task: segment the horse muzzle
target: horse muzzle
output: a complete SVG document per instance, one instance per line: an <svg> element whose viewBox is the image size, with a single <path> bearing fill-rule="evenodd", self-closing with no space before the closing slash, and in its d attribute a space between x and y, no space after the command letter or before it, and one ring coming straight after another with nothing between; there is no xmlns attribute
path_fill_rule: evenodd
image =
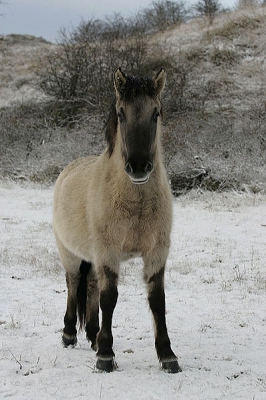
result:
<svg viewBox="0 0 266 400"><path fill-rule="evenodd" d="M127 162L125 166L125 171L129 177L132 183L137 184L144 184L148 182L150 175L153 170L153 163L149 161L148 161L144 163L139 163Z"/></svg>

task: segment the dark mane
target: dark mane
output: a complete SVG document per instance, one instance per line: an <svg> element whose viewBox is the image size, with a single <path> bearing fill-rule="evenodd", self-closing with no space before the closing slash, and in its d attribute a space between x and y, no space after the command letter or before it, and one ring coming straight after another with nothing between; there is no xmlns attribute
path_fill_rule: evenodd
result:
<svg viewBox="0 0 266 400"><path fill-rule="evenodd" d="M114 148L117 132L118 119L116 111L116 99L114 98L112 102L107 120L107 121L104 128L105 130L105 138L107 142L108 146L109 157L110 155L111 157Z"/></svg>

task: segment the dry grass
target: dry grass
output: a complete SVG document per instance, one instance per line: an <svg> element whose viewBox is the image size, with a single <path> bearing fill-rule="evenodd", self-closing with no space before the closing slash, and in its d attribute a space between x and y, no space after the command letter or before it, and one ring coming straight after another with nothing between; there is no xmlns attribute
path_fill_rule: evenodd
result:
<svg viewBox="0 0 266 400"><path fill-rule="evenodd" d="M189 176L191 170L204 168L210 172L205 185L210 188L248 188L254 191L266 190L266 173L264 168L266 157L266 122L265 118L266 50L266 7L254 7L250 9L232 11L217 18L211 26L206 26L202 19L198 18L150 38L151 48L157 57L168 65L168 86L166 87L164 99L166 111L165 134L166 162L169 174L179 177ZM98 153L102 148L102 129L104 121L104 116L87 116L84 111L83 122L76 124L74 129L58 124L62 117L60 107L47 114L47 109L40 104L40 110L37 118L28 111L23 118L23 109L29 98L33 98L35 103L44 99L44 95L37 89L36 62L56 46L27 40L21 44L4 41L0 42L0 107L7 106L14 107L0 110L2 122L2 135L7 142L1 156L0 175L10 175L24 177L39 182L53 180L61 168L74 158L91 153Z"/></svg>
<svg viewBox="0 0 266 400"><path fill-rule="evenodd" d="M47 97L36 87L36 82L37 78L36 73L36 60L46 51L54 45L50 44L31 37L23 41L24 36L16 35L9 35L6 40L0 40L0 86L2 94L0 97L0 108L15 105L30 100L41 101Z"/></svg>
<svg viewBox="0 0 266 400"><path fill-rule="evenodd" d="M256 32L262 32L261 28L266 26L265 18L266 10L262 8L257 7L257 8L252 7L241 10L234 11L221 18L219 22L210 27L205 34L204 38L209 40L215 38L225 40L233 40L239 38L247 40L248 35L255 31Z"/></svg>

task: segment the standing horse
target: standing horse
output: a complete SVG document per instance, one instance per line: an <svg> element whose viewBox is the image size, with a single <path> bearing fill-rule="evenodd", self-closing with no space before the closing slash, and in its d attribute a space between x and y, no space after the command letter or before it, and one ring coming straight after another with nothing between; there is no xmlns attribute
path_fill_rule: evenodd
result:
<svg viewBox="0 0 266 400"><path fill-rule="evenodd" d="M67 308L64 320L63 341L64 346L75 345L77 341L76 323L78 313L81 325L85 325L87 338L91 343L91 347L97 351L97 369L109 372L113 370L115 365L113 352L112 319L118 296L117 287L120 261L140 255L144 262L144 277L147 287L149 304L154 317L155 337L155 345L162 368L168 372L175 373L181 371L175 355L172 351L166 325L165 312L164 271L169 249L172 218L172 198L162 158L160 138L162 111L160 96L165 84L165 72L163 68L151 79L126 76L119 67L114 73L114 86L116 94L116 101L112 106L106 129L107 149L98 157L89 157L76 160L63 170L56 183L54 197L53 228L62 263L66 271L66 278L68 290ZM101 327L99 330L99 303L102 313Z"/></svg>

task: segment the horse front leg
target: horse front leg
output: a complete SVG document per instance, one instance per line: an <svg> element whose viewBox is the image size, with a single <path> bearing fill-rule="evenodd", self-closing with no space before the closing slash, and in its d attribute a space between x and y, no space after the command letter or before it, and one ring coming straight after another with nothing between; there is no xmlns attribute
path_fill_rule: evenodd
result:
<svg viewBox="0 0 266 400"><path fill-rule="evenodd" d="M153 260L144 260L145 263L144 276L146 282L148 293L148 299L151 310L153 314L155 334L155 346L159 360L164 370L170 373L176 373L182 371L178 363L176 356L172 350L166 324L165 307L164 275L165 268L164 265L160 268L158 266L158 261L162 257L157 257Z"/></svg>
<svg viewBox="0 0 266 400"><path fill-rule="evenodd" d="M117 286L118 282L118 274L106 266L98 269L98 277L100 296L100 306L102 313L102 321L101 328L97 336L97 360L96 367L100 370L110 372L114 369L114 357L115 355L112 348L113 344L112 327L112 322L113 312L115 308L117 302L118 294Z"/></svg>

